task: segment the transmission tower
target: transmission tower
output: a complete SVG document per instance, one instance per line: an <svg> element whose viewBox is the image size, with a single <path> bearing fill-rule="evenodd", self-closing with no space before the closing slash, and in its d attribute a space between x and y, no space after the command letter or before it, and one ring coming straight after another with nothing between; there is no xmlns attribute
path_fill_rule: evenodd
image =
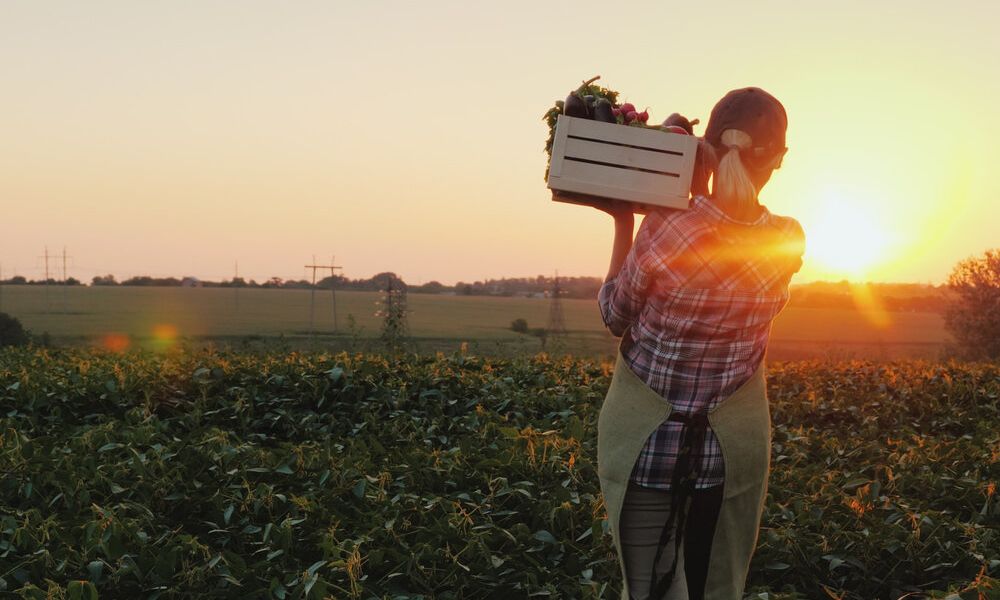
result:
<svg viewBox="0 0 1000 600"><path fill-rule="evenodd" d="M50 298L49 293L49 281L50 277L49 272L49 255L47 247L46 245L44 256L39 258L44 258L45 272L44 288L45 300L45 306L46 304L45 312L47 313L51 312Z"/></svg>
<svg viewBox="0 0 1000 600"><path fill-rule="evenodd" d="M378 303L379 309L375 314L383 318L382 331L382 341L395 350L408 334L407 310L407 290L404 284L394 284L394 277L387 275L386 287L383 291L382 298Z"/></svg>
<svg viewBox="0 0 1000 600"><path fill-rule="evenodd" d="M233 280L235 312L238 313L239 311L239 290L240 284L239 279L238 260L234 262L234 276Z"/></svg>
<svg viewBox="0 0 1000 600"><path fill-rule="evenodd" d="M63 298L64 305L63 312L67 314L69 313L69 301L68 303L69 288L67 272L67 259L71 257L67 256L65 245L62 254L62 276Z"/></svg>
<svg viewBox="0 0 1000 600"><path fill-rule="evenodd" d="M315 335L315 302L316 280L316 271L323 269L330 269L331 277L331 289L333 296L333 320L334 322L333 331L337 332L337 317L336 306L335 283L334 279L336 270L343 268L335 264L335 260L331 259L331 264L327 265L318 265L314 256L311 264L304 267L312 270L312 284L310 290L310 335Z"/></svg>
<svg viewBox="0 0 1000 600"><path fill-rule="evenodd" d="M550 292L550 309L547 330L549 335L565 335L567 332L564 320L562 304L561 303L561 296L563 292L560 285L557 271L553 282L553 286Z"/></svg>

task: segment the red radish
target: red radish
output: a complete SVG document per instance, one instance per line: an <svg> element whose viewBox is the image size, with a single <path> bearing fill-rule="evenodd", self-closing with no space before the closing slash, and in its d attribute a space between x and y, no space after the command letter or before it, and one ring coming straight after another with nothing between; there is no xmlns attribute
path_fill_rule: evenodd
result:
<svg viewBox="0 0 1000 600"><path fill-rule="evenodd" d="M630 103L624 103L620 108L623 114L627 114L626 115L630 112L634 112L636 109L634 105Z"/></svg>
<svg viewBox="0 0 1000 600"><path fill-rule="evenodd" d="M613 108L612 111L613 116L617 117L621 115L622 113L621 109L617 108Z"/></svg>
<svg viewBox="0 0 1000 600"><path fill-rule="evenodd" d="M642 123L646 123L647 122L649 118L648 109L647 109L642 112L638 114L638 118Z"/></svg>
<svg viewBox="0 0 1000 600"><path fill-rule="evenodd" d="M684 135L690 135L687 130L680 126L676 125L670 125L666 126L662 126L662 130L667 132L679 134Z"/></svg>
<svg viewBox="0 0 1000 600"><path fill-rule="evenodd" d="M628 122L631 122L637 119L639 115L634 109L626 113L626 118Z"/></svg>

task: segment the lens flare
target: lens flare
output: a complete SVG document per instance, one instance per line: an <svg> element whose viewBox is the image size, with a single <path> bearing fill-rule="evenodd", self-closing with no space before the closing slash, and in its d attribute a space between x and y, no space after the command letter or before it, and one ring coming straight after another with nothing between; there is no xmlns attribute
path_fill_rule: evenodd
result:
<svg viewBox="0 0 1000 600"><path fill-rule="evenodd" d="M861 314L871 323L878 328L883 329L889 327L892 323L892 318L890 312L886 309L878 296L872 292L871 285L865 284L850 284L850 291L855 305Z"/></svg>
<svg viewBox="0 0 1000 600"><path fill-rule="evenodd" d="M152 329L154 346L159 349L165 349L169 348L175 344L178 337L178 330L176 326L171 324L157 324Z"/></svg>
<svg viewBox="0 0 1000 600"><path fill-rule="evenodd" d="M107 351L119 353L126 351L131 346L131 340L128 335L119 333L108 333L101 338L100 342L100 346Z"/></svg>

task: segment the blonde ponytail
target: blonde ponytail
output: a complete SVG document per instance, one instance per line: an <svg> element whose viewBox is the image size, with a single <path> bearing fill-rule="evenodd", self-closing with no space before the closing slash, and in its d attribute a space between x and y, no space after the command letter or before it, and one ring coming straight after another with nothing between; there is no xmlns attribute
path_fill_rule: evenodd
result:
<svg viewBox="0 0 1000 600"><path fill-rule="evenodd" d="M713 176L713 196L722 200L734 202L737 208L746 208L756 206L758 192L745 167L740 157L740 151L750 148L752 144L752 139L746 132L736 129L727 129L721 135L721 145L728 149L720 160Z"/></svg>

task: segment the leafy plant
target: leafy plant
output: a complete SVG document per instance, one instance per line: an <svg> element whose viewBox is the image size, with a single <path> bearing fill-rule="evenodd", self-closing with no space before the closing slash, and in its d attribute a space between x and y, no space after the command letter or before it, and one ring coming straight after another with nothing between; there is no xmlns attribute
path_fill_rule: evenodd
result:
<svg viewBox="0 0 1000 600"><path fill-rule="evenodd" d="M619 578L596 475L596 420L612 372L612 363L540 355L512 360L482 358L469 352L437 356L309 353L254 354L226 351L121 354L81 349L11 348L0 351L0 591L28 597L195 598L618 598ZM896 599L906 594L968 598L995 593L1000 573L1000 433L1000 366L995 364L913 363L884 365L845 361L776 364L769 367L769 393L774 421L771 478L758 548L749 575L749 598Z"/></svg>
<svg viewBox="0 0 1000 600"><path fill-rule="evenodd" d="M1000 359L1000 249L986 251L983 256L967 259L957 264L948 278L948 286L956 297L944 314L946 327L961 345L965 355L976 358Z"/></svg>
<svg viewBox="0 0 1000 600"><path fill-rule="evenodd" d="M528 333L529 328L528 324L526 320L522 318L513 320L510 327L512 331L519 333Z"/></svg>
<svg viewBox="0 0 1000 600"><path fill-rule="evenodd" d="M30 336L18 319L6 313L0 312L0 347L7 346L20 346L28 344L30 340Z"/></svg>

